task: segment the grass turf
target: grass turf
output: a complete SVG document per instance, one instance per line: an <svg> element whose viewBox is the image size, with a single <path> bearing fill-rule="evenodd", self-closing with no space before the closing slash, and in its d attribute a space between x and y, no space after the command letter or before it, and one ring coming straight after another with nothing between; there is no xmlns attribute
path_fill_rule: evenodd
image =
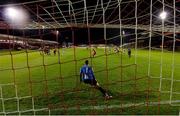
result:
<svg viewBox="0 0 180 116"><path fill-rule="evenodd" d="M46 55L42 56L38 51L29 51L29 53L25 53L25 51L13 51L11 56L8 51L0 52L0 74L1 78L0 81L2 93L1 95L0 112L7 112L12 113L15 111L22 111L34 109L49 108L52 114L93 114L94 111L97 114L161 114L179 114L179 107L168 105L155 104L154 106L133 106L126 108L120 107L124 104L133 104L147 102L169 101L171 96L172 101L177 101L180 97L179 81L172 81L172 69L174 68L173 79L174 80L178 80L180 73L180 60L180 53L174 53L174 67L172 65L173 58L172 56L172 52L165 51L162 55L162 66L161 63L161 52L159 51L152 50L150 54L150 63L149 60L149 50L142 50L132 51L132 57L129 59L127 53L122 53L116 54L109 52L106 56L104 53L104 49L97 49L97 55L93 58L89 58L91 51L84 48L68 48L66 49L60 49L60 57L52 55ZM102 87L112 94L113 99L109 100L105 100L102 96L100 92L83 83L79 84L79 72L80 68L84 63L85 59L89 59L90 63L94 70L96 78ZM101 109L87 110L89 111L78 109L78 108L90 106L100 106L102 105L109 105L107 106L119 105L119 108ZM70 110L70 107L77 107L77 110ZM148 67L150 68L149 72L150 76L148 76ZM16 87L12 84L9 83L16 83ZM16 97L20 97L17 101ZM42 113L50 113L42 111ZM25 96L27 98L20 98ZM30 114L34 112L29 111ZM172 84L172 90L170 89ZM33 95L33 101L31 100Z"/></svg>

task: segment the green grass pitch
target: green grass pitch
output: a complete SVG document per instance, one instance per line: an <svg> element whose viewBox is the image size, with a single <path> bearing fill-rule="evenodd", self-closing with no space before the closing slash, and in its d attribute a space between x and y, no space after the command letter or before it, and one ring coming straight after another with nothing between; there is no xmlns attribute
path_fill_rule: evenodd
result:
<svg viewBox="0 0 180 116"><path fill-rule="evenodd" d="M175 52L174 57L174 67L172 67L172 63L173 59L171 51L164 51L162 58L162 67L161 64L161 51L152 50L150 54L150 63L149 60L149 50L132 50L132 57L129 59L127 53L123 53L115 54L112 52L105 55L104 53L104 49L98 48L96 57L92 58L89 58L91 51L84 48L68 48L66 49L60 49L60 57L52 55L44 55L44 57L37 51L28 51L28 54L24 51L16 52L18 51L13 51L11 56L8 51L0 51L0 84L1 90L0 111L2 115L4 111L13 114L17 114L20 112L23 114L33 114L36 109L49 108L52 114L179 114L179 106L178 108L180 97L180 53ZM90 63L94 70L96 78L102 87L106 89L114 98L110 100L105 100L102 96L100 92L88 85L79 82L79 72L81 67L86 59L89 59ZM49 114L48 109L43 111L36 111L36 114ZM150 72L148 77L148 68L150 64ZM170 97L173 102L169 106ZM172 69L174 70L172 79ZM149 102L155 103L154 105ZM28 111L26 112L22 112L20 111ZM16 86L13 85L15 82ZM159 89L161 85L161 90Z"/></svg>

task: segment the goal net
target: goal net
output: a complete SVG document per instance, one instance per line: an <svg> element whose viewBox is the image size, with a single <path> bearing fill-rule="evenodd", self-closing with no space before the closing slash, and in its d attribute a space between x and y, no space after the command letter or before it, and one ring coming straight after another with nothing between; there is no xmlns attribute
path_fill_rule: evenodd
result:
<svg viewBox="0 0 180 116"><path fill-rule="evenodd" d="M175 114L179 114L180 98L180 75L180 60L179 19L179 7L180 1L176 0L87 0L57 0L43 1L37 1L18 3L11 5L17 7L21 7L29 12L30 22L19 27L14 21L11 25L5 20L1 22L0 27L1 31L0 40L0 115L34 115L79 114ZM97 89L85 83L80 83L80 69L84 64L85 60L89 60L89 64L93 69L96 79L102 88L112 95L112 99L106 100ZM0 5L2 9L8 7L8 5Z"/></svg>

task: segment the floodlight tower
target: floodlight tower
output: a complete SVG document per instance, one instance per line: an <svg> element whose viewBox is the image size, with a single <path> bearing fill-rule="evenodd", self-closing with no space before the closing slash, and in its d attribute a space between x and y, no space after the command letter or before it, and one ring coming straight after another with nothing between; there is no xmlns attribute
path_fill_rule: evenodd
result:
<svg viewBox="0 0 180 116"><path fill-rule="evenodd" d="M123 29L122 34L122 46L124 43L125 35L125 31Z"/></svg>
<svg viewBox="0 0 180 116"><path fill-rule="evenodd" d="M56 42L58 42L59 35L59 31L57 29L56 34Z"/></svg>
<svg viewBox="0 0 180 116"><path fill-rule="evenodd" d="M17 30L19 28L24 28L24 25L28 22L29 18L29 16L25 9L21 8L23 7L17 6L19 7L15 6L11 6L9 5L3 9L3 18L5 18L5 20L8 24L12 26L13 34L14 36L14 29L16 26ZM14 41L13 43L13 50L14 48Z"/></svg>
<svg viewBox="0 0 180 116"><path fill-rule="evenodd" d="M26 12L26 10L20 7L14 6L9 6L5 8L4 7L3 14L4 17L8 23L12 24L12 26L16 26L15 25L19 27L19 26L22 27L20 26L24 27L24 23L25 24L28 22L29 18L28 12Z"/></svg>
<svg viewBox="0 0 180 116"><path fill-rule="evenodd" d="M162 69L163 58L163 54L162 56L164 49L163 50L164 46L164 37L165 39L164 34L164 30L165 26L164 28L164 22L167 16L167 12L164 11L164 3L163 6L163 12L160 13L159 17L161 18L162 22L162 41L160 46L161 48L161 60L160 65L161 63L160 72L160 80L159 91L161 91L162 85L162 75L163 67ZM164 2L164 0L163 0L163 4Z"/></svg>
<svg viewBox="0 0 180 116"><path fill-rule="evenodd" d="M13 31L13 35L14 35L14 29L15 21L17 17L18 13L17 9L13 7L7 7L5 10L5 17L9 20L12 25ZM15 45L14 42L13 41L13 43L13 50ZM14 41L14 36L13 36L13 40Z"/></svg>
<svg viewBox="0 0 180 116"><path fill-rule="evenodd" d="M12 23L13 28L14 28L14 24L15 22L18 18L18 10L14 7L9 7L5 8L5 10L4 15L7 20L11 23Z"/></svg>

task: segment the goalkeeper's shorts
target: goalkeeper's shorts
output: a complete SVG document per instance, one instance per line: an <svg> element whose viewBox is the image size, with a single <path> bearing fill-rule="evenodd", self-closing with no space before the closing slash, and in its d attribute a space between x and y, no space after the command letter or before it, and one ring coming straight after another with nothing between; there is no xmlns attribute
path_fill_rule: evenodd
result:
<svg viewBox="0 0 180 116"><path fill-rule="evenodd" d="M97 81L94 79L86 79L82 81L84 82L84 83L92 85L97 85Z"/></svg>

